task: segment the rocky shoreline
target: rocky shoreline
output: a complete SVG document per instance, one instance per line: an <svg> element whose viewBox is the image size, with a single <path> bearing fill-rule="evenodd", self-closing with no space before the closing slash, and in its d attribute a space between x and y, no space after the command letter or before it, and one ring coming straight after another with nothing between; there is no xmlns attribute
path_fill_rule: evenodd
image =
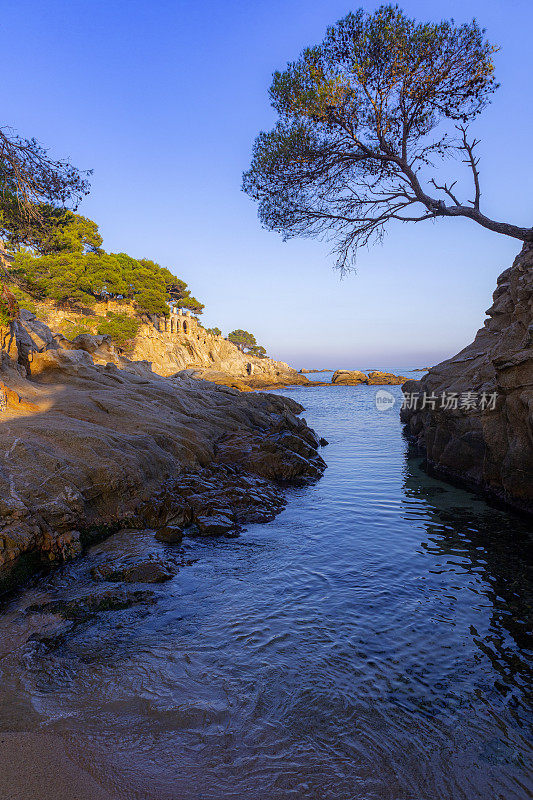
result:
<svg viewBox="0 0 533 800"><path fill-rule="evenodd" d="M407 399L418 396L419 403L407 403L401 414L407 434L425 458L429 469L447 479L478 490L521 511L533 513L533 245L526 243L511 267L500 275L487 320L477 334L474 341L454 357L434 367L419 381L407 381L402 388ZM423 404L423 395L436 401Z"/></svg>
<svg viewBox="0 0 533 800"><path fill-rule="evenodd" d="M325 468L316 434L298 416L304 408L290 399L263 393L244 394L237 390L184 376L165 378L153 373L147 363L129 361L115 352L105 337L84 336L72 343L54 335L40 322L28 319L14 323L3 339L0 386L6 405L0 417L0 592L12 588L39 569L74 558L87 546L121 528L171 529L166 535L178 542L182 535L234 534L244 523L269 520L284 507L283 486L317 480Z"/></svg>

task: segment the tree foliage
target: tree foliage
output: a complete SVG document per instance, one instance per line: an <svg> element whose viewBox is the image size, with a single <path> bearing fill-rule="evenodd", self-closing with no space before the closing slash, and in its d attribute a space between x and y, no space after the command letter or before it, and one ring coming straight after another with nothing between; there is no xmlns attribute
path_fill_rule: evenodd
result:
<svg viewBox="0 0 533 800"><path fill-rule="evenodd" d="M52 158L49 153L35 138L27 139L21 137L9 128L3 126L0 130L0 200L7 203L8 208L16 207L38 224L41 204L49 204L56 207L65 207L69 204L76 208L81 200L89 191L90 186L88 180L91 171L82 172L67 161Z"/></svg>
<svg viewBox="0 0 533 800"><path fill-rule="evenodd" d="M98 252L102 244L102 238L98 230L98 225L90 219L66 209L57 208L49 204L42 204L38 206L39 221L37 222L23 210L11 195L0 199L0 237L11 252L16 252L24 246L41 255L62 252Z"/></svg>
<svg viewBox="0 0 533 800"><path fill-rule="evenodd" d="M69 204L76 208L81 198L89 192L88 172L82 173L65 160L56 160L50 157L46 149L34 139L24 139L5 126L0 131L0 237L8 233L8 237L24 227L28 236L29 227L38 228L42 227L43 221L39 208L43 205L47 208L64 208ZM4 286L0 280L0 292ZM3 310L1 315L6 316Z"/></svg>
<svg viewBox="0 0 533 800"><path fill-rule="evenodd" d="M215 326L216 327L208 328L207 327L206 332L212 335L216 336L220 336L222 333L221 329Z"/></svg>
<svg viewBox="0 0 533 800"><path fill-rule="evenodd" d="M533 228L523 228L490 219L481 212L477 141L470 138L468 126L488 103L495 88L493 57L495 50L475 21L457 26L453 21L422 24L408 18L397 6L386 5L371 14L359 9L329 28L322 44L305 49L299 59L274 75L269 97L280 118L272 131L257 136L250 170L244 174L243 188L259 205L259 215L264 227L281 232L286 239L297 235L333 238L340 268L348 266L357 247L381 238L388 221L415 222L447 216L466 216L488 229L524 240L533 240ZM457 156L468 165L473 185L473 198L467 202L458 200L457 181L437 180L436 170L451 156Z"/></svg>
<svg viewBox="0 0 533 800"><path fill-rule="evenodd" d="M119 314L109 313L106 319L99 323L97 331L100 334L109 335L119 345L126 348L136 337L142 322L137 318L124 314Z"/></svg>
<svg viewBox="0 0 533 800"><path fill-rule="evenodd" d="M37 257L28 252L20 252L15 256L11 271L21 287L36 299L49 299L59 303L90 306L99 300L111 297L132 301L139 312L168 315L169 311L168 300L168 287L177 285L178 279L167 269L148 259L137 260L123 253L116 254L100 252L79 252L61 252ZM188 295L187 285L180 281L182 295Z"/></svg>
<svg viewBox="0 0 533 800"><path fill-rule="evenodd" d="M168 315L169 300L200 315L205 306L192 295L186 283L150 259L135 259L123 253L106 253L101 249L102 239L95 222L74 212L79 202L89 192L88 173L80 172L67 161L53 159L35 139L23 139L6 128L0 128L0 236L9 251L16 254L8 276L12 285L21 296L76 305L92 305L99 300L110 297L132 301L138 312Z"/></svg>
<svg viewBox="0 0 533 800"><path fill-rule="evenodd" d="M185 295L177 302L178 307L190 310L194 315L201 315L205 307L201 302L191 295L187 288Z"/></svg>
<svg viewBox="0 0 533 800"><path fill-rule="evenodd" d="M257 344L255 336L251 333L241 329L237 329L228 334L228 340L237 346L242 352L260 357L264 357L266 354L266 349Z"/></svg>
<svg viewBox="0 0 533 800"><path fill-rule="evenodd" d="M236 329L228 334L228 340L234 344L242 350L249 349L257 345L256 340L254 335L242 329Z"/></svg>

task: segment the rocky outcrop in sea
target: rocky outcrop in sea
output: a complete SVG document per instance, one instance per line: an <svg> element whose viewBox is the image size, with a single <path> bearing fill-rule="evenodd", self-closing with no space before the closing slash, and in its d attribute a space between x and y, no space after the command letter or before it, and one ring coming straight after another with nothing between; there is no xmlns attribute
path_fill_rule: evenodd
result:
<svg viewBox="0 0 533 800"><path fill-rule="evenodd" d="M488 317L472 343L454 357L434 367L419 381L409 381L402 386L406 401L402 416L408 434L426 458L428 467L451 479L482 490L519 509L533 512L533 245L526 244L510 268L500 275Z"/></svg>
<svg viewBox="0 0 533 800"><path fill-rule="evenodd" d="M369 371L368 374L358 370L336 370L331 379L332 384L341 385L402 385L407 379L403 376L398 376L392 373L385 372L378 370Z"/></svg>

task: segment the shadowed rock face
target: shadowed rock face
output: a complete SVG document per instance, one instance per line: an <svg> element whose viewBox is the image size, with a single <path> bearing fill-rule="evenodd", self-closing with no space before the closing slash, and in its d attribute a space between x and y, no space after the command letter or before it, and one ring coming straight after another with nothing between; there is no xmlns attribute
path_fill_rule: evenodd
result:
<svg viewBox="0 0 533 800"><path fill-rule="evenodd" d="M478 396L496 394L495 408L475 409L441 409L438 402L435 409L403 409L402 416L406 430L426 457L429 466L443 475L484 490L518 508L533 512L533 245L526 244L511 267L500 275L487 320L476 336L474 342L452 358L434 367L419 381L408 381L403 387L404 393L434 394L475 392Z"/></svg>
<svg viewBox="0 0 533 800"><path fill-rule="evenodd" d="M253 519L270 518L282 508L280 483L315 480L326 466L317 452L318 438L297 415L303 410L295 401L270 394L243 394L237 390L187 378L163 378L153 373L147 365L117 356L109 342L101 337L81 342L78 350L70 343L47 337L45 329L39 329L42 351L29 350L26 336L32 336L31 319L23 324L14 326L19 331L18 344L32 371L17 361L17 342L10 341L10 350L1 352L0 387L8 407L0 413L0 588L12 585L41 564L66 560L80 553L86 543L115 529L131 525L160 528L176 519L184 496L187 500L187 513L196 514L200 531L208 535L224 530L226 516L233 526ZM106 365L94 363L95 354L101 362L110 359Z"/></svg>

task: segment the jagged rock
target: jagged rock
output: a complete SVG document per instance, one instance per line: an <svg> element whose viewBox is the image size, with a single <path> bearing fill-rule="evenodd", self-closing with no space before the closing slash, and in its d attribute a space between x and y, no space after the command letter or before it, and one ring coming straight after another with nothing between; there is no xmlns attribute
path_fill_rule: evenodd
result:
<svg viewBox="0 0 533 800"><path fill-rule="evenodd" d="M377 370L368 372L368 385L401 385L408 379L404 376L399 376L392 373L384 372Z"/></svg>
<svg viewBox="0 0 533 800"><path fill-rule="evenodd" d="M237 464L246 470L272 480L284 482L302 483L319 478L326 466L322 458L313 451L313 457L305 457L311 453L311 448L306 449L306 442L297 436L289 437L279 434L264 435L249 431L240 431L225 434L216 443L216 458L223 463Z"/></svg>
<svg viewBox="0 0 533 800"><path fill-rule="evenodd" d="M198 531L201 536L215 536L224 534L235 529L236 525L235 520L229 514L220 513L211 515L201 515L196 517L195 521Z"/></svg>
<svg viewBox="0 0 533 800"><path fill-rule="evenodd" d="M442 408L438 400L434 410L427 403L425 408L406 407L401 413L407 432L425 456L429 467L445 477L483 490L520 509L533 512L533 352L530 335L533 316L533 245L526 243L511 267L500 275L492 306L487 312L488 318L471 344L454 357L434 367L419 381L408 381L403 387L404 394L410 398L454 393L459 399L469 391L477 398L477 408ZM480 407L480 397L488 398L484 408ZM496 401L493 408L490 400L493 395Z"/></svg>
<svg viewBox="0 0 533 800"><path fill-rule="evenodd" d="M169 544L180 544L183 538L183 529L175 525L167 525L157 531L154 537L159 541Z"/></svg>

